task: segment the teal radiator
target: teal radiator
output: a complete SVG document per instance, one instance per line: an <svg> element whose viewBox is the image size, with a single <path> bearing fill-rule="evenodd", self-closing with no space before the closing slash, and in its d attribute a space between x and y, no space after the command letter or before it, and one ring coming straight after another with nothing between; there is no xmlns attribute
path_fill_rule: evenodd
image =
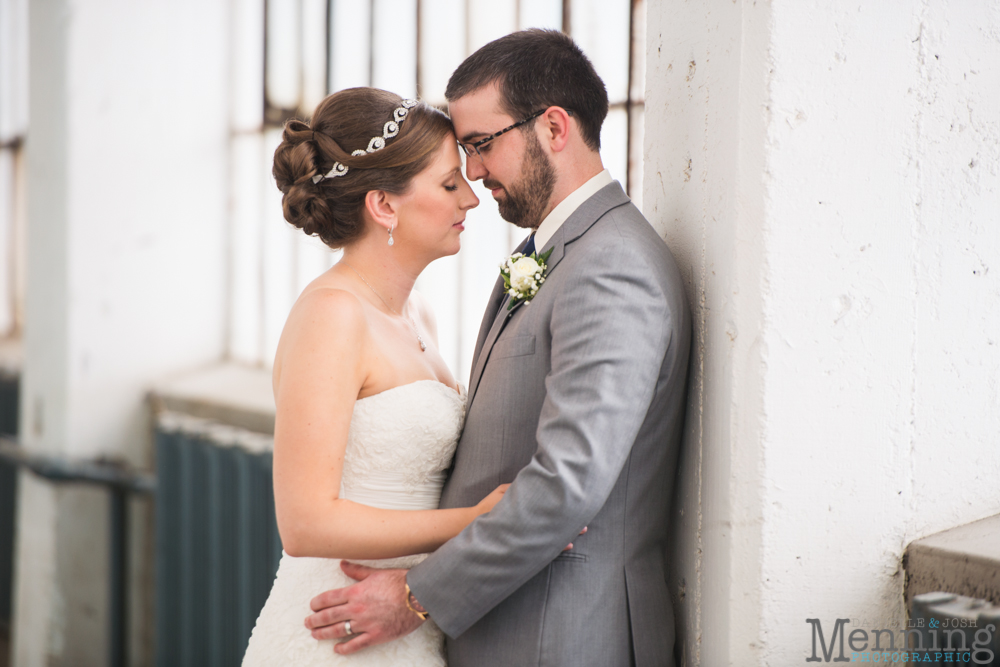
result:
<svg viewBox="0 0 1000 667"><path fill-rule="evenodd" d="M161 424L156 433L157 476L156 527L157 578L156 583L157 628L156 664L160 667L239 666L255 621L273 583L281 551L274 511L270 451L263 448L250 449L224 442L225 437L172 429Z"/></svg>
<svg viewBox="0 0 1000 667"><path fill-rule="evenodd" d="M13 465L0 460L0 665L8 665L8 657L13 600L13 571L17 485L17 468ZM19 379L0 373L0 435L17 436L19 395Z"/></svg>

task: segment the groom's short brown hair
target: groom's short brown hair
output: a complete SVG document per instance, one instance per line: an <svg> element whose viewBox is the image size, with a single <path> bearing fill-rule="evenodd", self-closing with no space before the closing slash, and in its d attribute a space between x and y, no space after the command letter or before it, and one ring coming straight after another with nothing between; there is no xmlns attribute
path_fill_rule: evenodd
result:
<svg viewBox="0 0 1000 667"><path fill-rule="evenodd" d="M453 73L448 83L445 94L448 101L456 100L494 82L498 84L503 109L517 121L537 111L552 106L563 107L577 119L584 141L592 150L599 150L601 127L608 111L608 98L606 88L588 58L569 36L554 30L530 29L509 34L487 44L468 57Z"/></svg>

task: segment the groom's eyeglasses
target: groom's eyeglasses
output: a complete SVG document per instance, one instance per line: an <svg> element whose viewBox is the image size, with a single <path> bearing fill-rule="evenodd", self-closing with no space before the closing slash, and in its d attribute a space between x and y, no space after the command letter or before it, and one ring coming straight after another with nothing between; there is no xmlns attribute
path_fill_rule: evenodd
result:
<svg viewBox="0 0 1000 667"><path fill-rule="evenodd" d="M468 157L477 157L482 163L483 157L480 149L491 141L504 134L533 120L544 113L545 109L536 112L528 117L482 139L474 142L468 143L458 142L459 146Z"/></svg>

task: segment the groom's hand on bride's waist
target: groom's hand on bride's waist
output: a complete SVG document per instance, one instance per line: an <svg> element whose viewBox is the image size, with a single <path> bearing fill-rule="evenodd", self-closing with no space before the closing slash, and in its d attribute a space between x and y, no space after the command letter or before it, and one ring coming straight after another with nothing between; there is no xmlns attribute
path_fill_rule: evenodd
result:
<svg viewBox="0 0 1000 667"><path fill-rule="evenodd" d="M312 599L310 605L314 613L305 619L305 624L315 639L335 639L341 641L333 647L336 653L346 655L367 647L396 639L413 631L423 623L423 619L407 605L406 569L377 569L342 561L342 570L358 583L348 587L325 592Z"/></svg>

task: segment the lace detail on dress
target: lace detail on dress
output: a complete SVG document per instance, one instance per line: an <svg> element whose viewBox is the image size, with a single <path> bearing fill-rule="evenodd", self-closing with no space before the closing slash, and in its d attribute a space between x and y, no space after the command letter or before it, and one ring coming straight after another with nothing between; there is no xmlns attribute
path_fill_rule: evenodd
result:
<svg viewBox="0 0 1000 667"><path fill-rule="evenodd" d="M442 485L464 422L465 396L436 381L426 380L400 386L356 401L349 433L341 486L341 497L382 508L401 509L436 509ZM333 653L333 640L315 641L303 625L312 597L327 590L356 583L341 572L339 559L295 558L283 554L273 588L258 618L243 663L244 667L270 666L325 667L340 665L347 667L445 667L443 633L429 620L416 631L395 641L365 649L348 657ZM417 555L400 558L356 562L379 568L411 567L427 556Z"/></svg>
<svg viewBox="0 0 1000 667"><path fill-rule="evenodd" d="M436 381L428 380L400 386L359 400L356 404L349 432L341 486L347 493L379 478L378 472L397 476L405 491L413 491L436 474L443 473L449 466L464 422L465 396ZM446 400L440 400L439 394L445 395Z"/></svg>

